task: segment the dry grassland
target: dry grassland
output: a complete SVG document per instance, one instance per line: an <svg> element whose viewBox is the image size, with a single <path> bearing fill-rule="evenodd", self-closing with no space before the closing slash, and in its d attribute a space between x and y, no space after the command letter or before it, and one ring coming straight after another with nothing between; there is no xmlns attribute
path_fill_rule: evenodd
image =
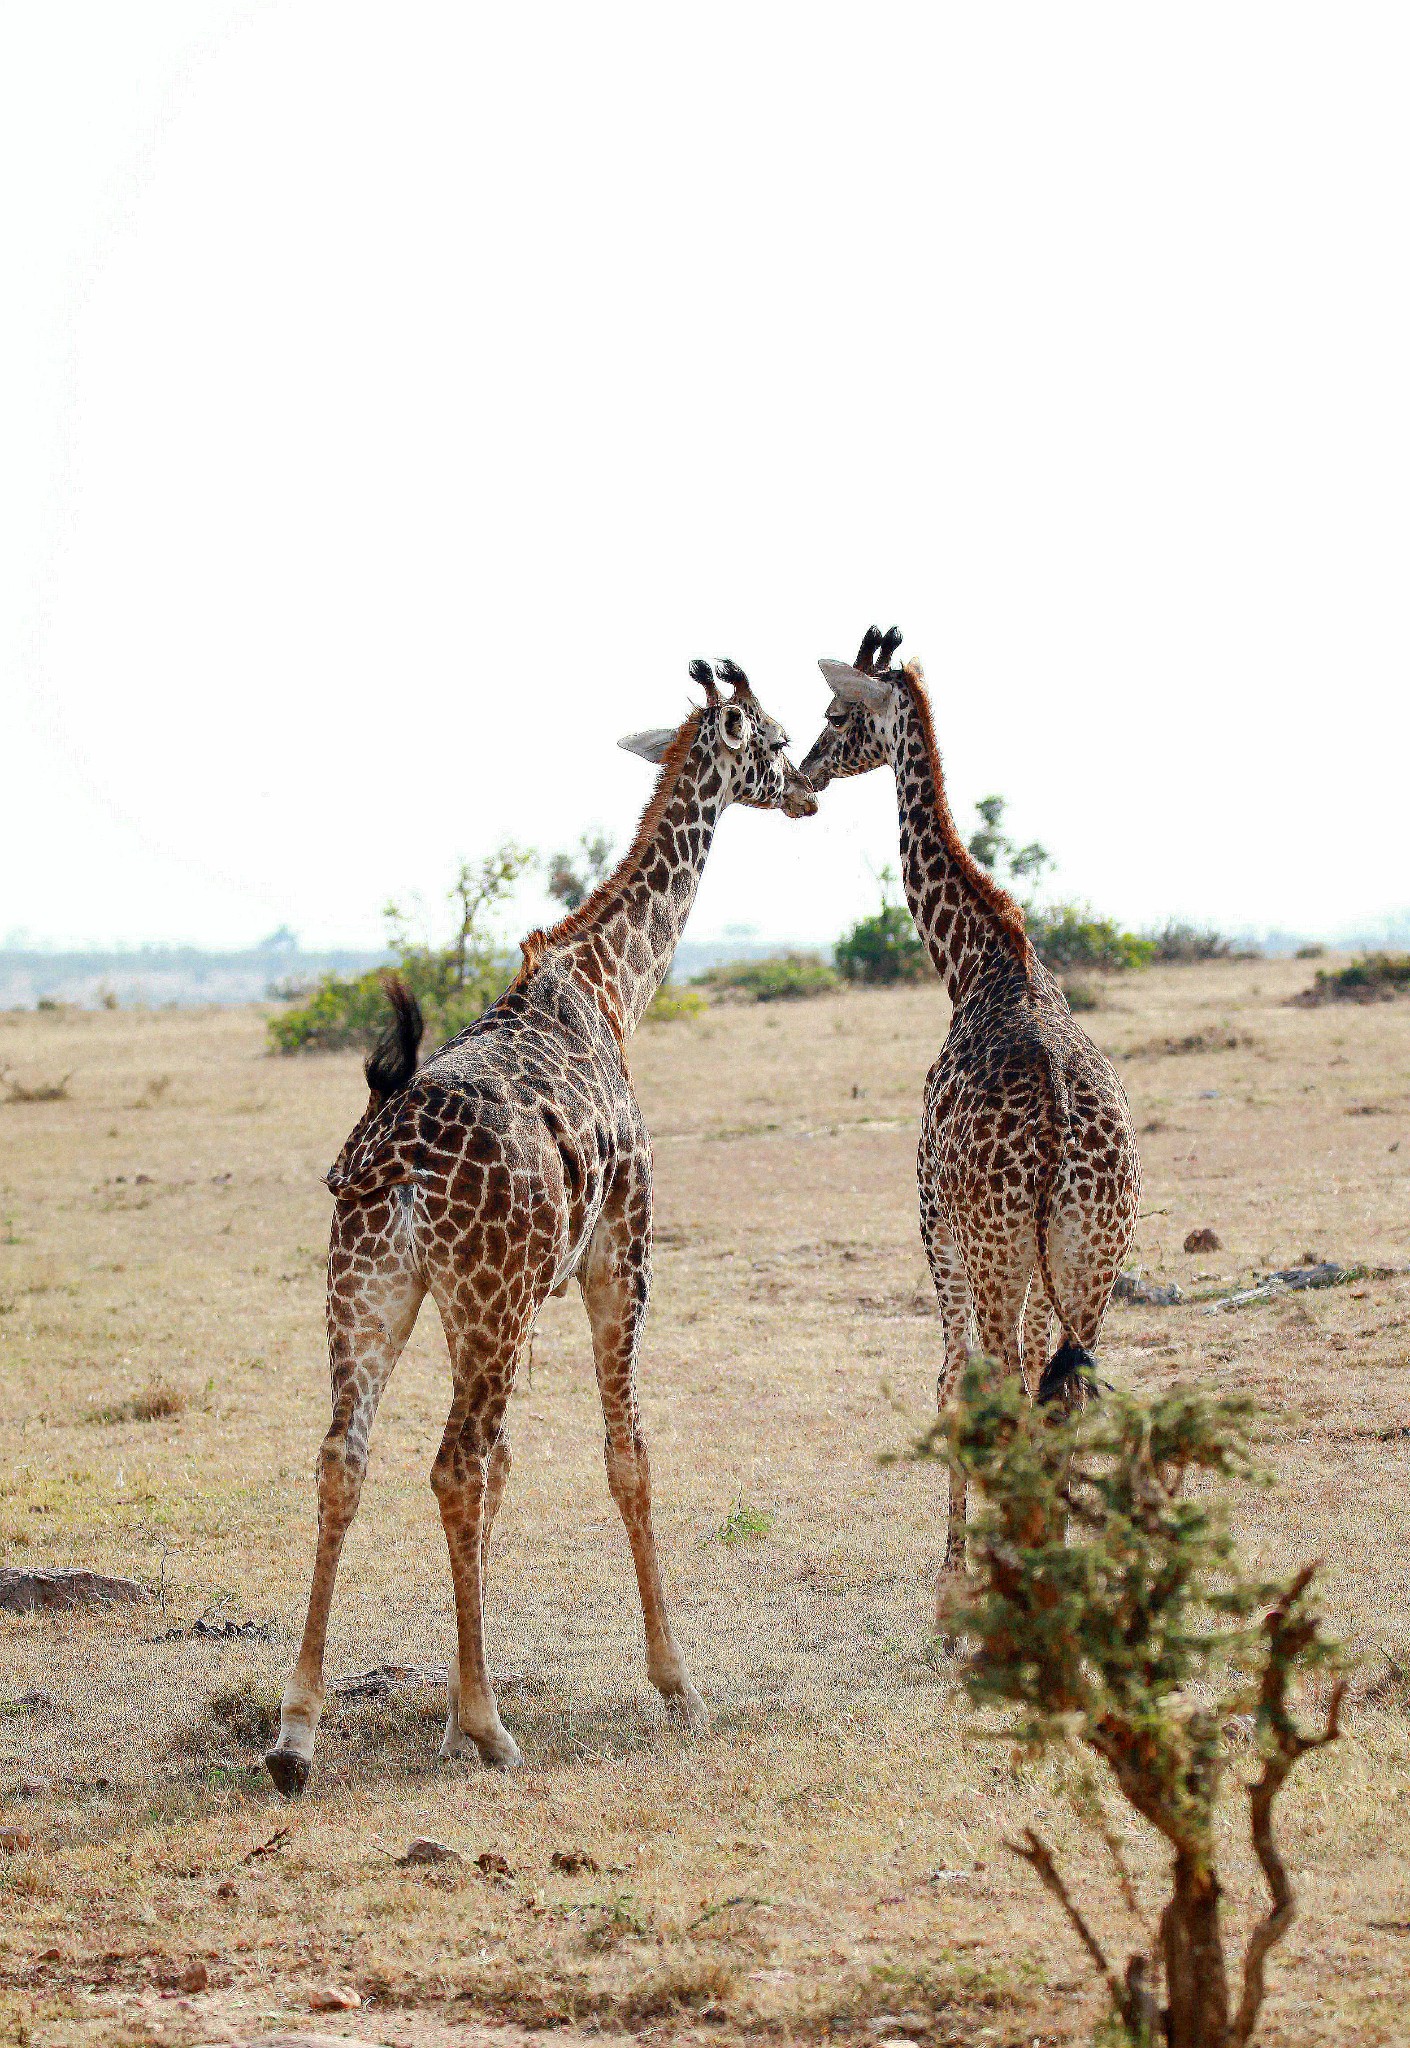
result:
<svg viewBox="0 0 1410 2048"><path fill-rule="evenodd" d="M715 1726L697 1742L670 1730L646 1681L627 1548L606 1490L585 1320L577 1299L549 1303L512 1414L517 1457L489 1586L492 1657L528 1768L511 1779L434 1760L445 1706L429 1685L340 1706L326 1719L307 1800L281 1808L257 1765L303 1608L313 1529L312 1463L325 1420L321 1277L329 1200L318 1181L364 1100L354 1058L269 1059L258 1013L12 1015L0 1019L0 1062L28 1086L73 1071L67 1099L0 1104L0 1553L7 1564L78 1563L165 1583L165 1606L86 1617L0 1617L0 1823L32 1838L0 1861L0 2039L46 2043L197 2042L298 2020L328 1984L355 1987L363 2009L320 2026L408 2045L487 2014L673 2037L875 2038L1022 2045L1089 2040L1102 2010L1079 1951L1035 1881L1001 1846L1026 1821L1043 1828L1118 1949L1131 1939L1108 1868L1083 1837L1055 1767L1013 1772L1005 1747L981 1743L928 1630L941 1527L935 1469L877 1465L926 1419L940 1348L915 1222L913 1153L921 1080L945 1027L943 998L925 989L733 1009L641 1033L632 1060L658 1151L657 1282L643 1378L662 1546L680 1634ZM1107 1371L1142 1389L1185 1377L1262 1396L1279 1487L1242 1513L1250 1551L1277 1569L1320 1554L1331 1618L1361 1654L1345 1740L1296 1775L1280 1809L1301 1915L1276 1959L1263 2039L1280 2044L1404 2043L1410 1954L1410 1277L1377 1278L1236 1312L1116 1307L1106 1327ZM1410 1004L1308 1011L1285 1006L1307 967L1265 963L1151 971L1118 986L1089 1026L1121 1060L1148 1169L1140 1257L1191 1292L1311 1253L1376 1268L1410 1263ZM447 1565L427 1474L448 1398L443 1345L429 1304L386 1399L334 1609L329 1672L443 1662L453 1634ZM1260 1894L1229 1803L1230 1918L1246 1925ZM443 1838L467 1861L418 1871L391 1860L415 1833ZM190 1638L199 1616L273 1623L269 1640ZM1160 1855L1146 1838L1131 1851L1147 1900L1158 1895ZM1207 1223L1226 1249L1187 1258L1185 1232ZM208 1992L171 1992L191 1963L206 1964ZM1161 1049L1201 1035L1216 1051ZM247 1861L282 1826L288 1842Z"/></svg>

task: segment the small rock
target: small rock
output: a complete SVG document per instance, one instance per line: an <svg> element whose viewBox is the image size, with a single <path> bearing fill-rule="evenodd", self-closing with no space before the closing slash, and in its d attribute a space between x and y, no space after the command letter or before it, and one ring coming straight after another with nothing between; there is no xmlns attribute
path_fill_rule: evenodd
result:
<svg viewBox="0 0 1410 2048"><path fill-rule="evenodd" d="M1181 1304L1184 1295L1177 1283L1159 1284L1148 1281L1138 1269L1134 1272L1123 1272L1118 1275L1112 1291L1112 1299L1147 1306L1171 1306Z"/></svg>
<svg viewBox="0 0 1410 2048"><path fill-rule="evenodd" d="M32 1845L32 1838L26 1830L16 1827L0 1828L0 1852L11 1854L19 1853L28 1850Z"/></svg>
<svg viewBox="0 0 1410 2048"><path fill-rule="evenodd" d="M91 1606L149 1603L155 1597L150 1589L130 1579L112 1577L77 1568L30 1569L0 1568L0 1610L20 1613Z"/></svg>
<svg viewBox="0 0 1410 2048"><path fill-rule="evenodd" d="M324 1986L314 1991L310 1997L310 2009L320 2012L337 2012L358 2009L362 2003L361 1995L349 1987L337 1986Z"/></svg>
<svg viewBox="0 0 1410 2048"><path fill-rule="evenodd" d="M1184 1240L1183 1248L1186 1253L1206 1253L1223 1249L1222 1241L1214 1230L1208 1227L1201 1227L1191 1231Z"/></svg>
<svg viewBox="0 0 1410 2048"><path fill-rule="evenodd" d="M1271 1277L1292 1289L1321 1288L1332 1286L1352 1276L1351 1270L1333 1261L1320 1261L1278 1271Z"/></svg>
<svg viewBox="0 0 1410 2048"><path fill-rule="evenodd" d="M332 1681L329 1690L342 1700L353 1701L385 1697L396 1690L427 1685L443 1687L447 1684L447 1669L445 1665L422 1666L387 1664L366 1671L350 1674Z"/></svg>
<svg viewBox="0 0 1410 2048"><path fill-rule="evenodd" d="M218 1899L227 1900L238 1900L241 1896L239 1887L233 1880L227 1879L217 1887L215 1895Z"/></svg>
<svg viewBox="0 0 1410 2048"><path fill-rule="evenodd" d="M209 1989L210 1984L209 1969L204 1961L192 1961L172 1979L171 1988L182 1993L191 1994L203 1992Z"/></svg>
<svg viewBox="0 0 1410 2048"><path fill-rule="evenodd" d="M399 1866L451 1863L458 1864L463 1863L463 1858L446 1844L429 1837L416 1837L410 1842L404 1855L396 1860Z"/></svg>
<svg viewBox="0 0 1410 2048"><path fill-rule="evenodd" d="M265 2034L255 2037L244 2035L235 2041L228 2034L221 2043L197 2043L194 2048L233 2048L248 2048L379 2048L379 2044L371 2043L360 2037L299 2031Z"/></svg>

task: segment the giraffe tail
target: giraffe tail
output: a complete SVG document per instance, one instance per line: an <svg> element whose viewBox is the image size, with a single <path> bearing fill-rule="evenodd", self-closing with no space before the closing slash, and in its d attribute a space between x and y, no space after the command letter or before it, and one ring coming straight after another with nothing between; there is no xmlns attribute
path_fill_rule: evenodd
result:
<svg viewBox="0 0 1410 2048"><path fill-rule="evenodd" d="M1035 1221L1038 1268L1048 1300L1062 1329L1062 1342L1042 1373L1036 1398L1043 1405L1059 1399L1068 1404L1096 1390L1095 1361L1080 1340L1073 1321L1064 1308L1052 1274L1048 1240L1052 1205L1066 1159L1070 1127L1067 1089L1051 1054L1045 1054L1056 1141L1038 1197Z"/></svg>
<svg viewBox="0 0 1410 2048"><path fill-rule="evenodd" d="M1035 1400L1041 1406L1060 1401L1065 1406L1080 1405L1081 1396L1096 1393L1095 1360L1085 1348L1065 1335L1058 1349L1043 1371Z"/></svg>
<svg viewBox="0 0 1410 2048"><path fill-rule="evenodd" d="M417 1001L403 978L389 972L383 979L384 990L393 1011L393 1017L365 1063L364 1072L371 1094L382 1103L406 1086L416 1071L420 1044L424 1031L424 1021Z"/></svg>

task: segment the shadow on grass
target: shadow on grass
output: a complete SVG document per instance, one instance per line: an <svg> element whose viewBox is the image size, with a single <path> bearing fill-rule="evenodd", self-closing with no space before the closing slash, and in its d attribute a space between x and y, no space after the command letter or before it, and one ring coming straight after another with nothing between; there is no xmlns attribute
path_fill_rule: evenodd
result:
<svg viewBox="0 0 1410 2048"><path fill-rule="evenodd" d="M501 1710L532 1768L621 1760L658 1748L677 1731L654 1693L584 1700L560 1680L516 1674L496 1684ZM330 1693L318 1734L316 1779L327 1787L388 1783L434 1769L447 1711L445 1691L439 1684L423 1683L397 1687L378 1698L347 1700ZM226 1682L206 1699L194 1721L176 1734L170 1749L178 1768L173 1794L204 1788L263 1791L262 1757L277 1736L280 1696L263 1676L245 1672ZM746 1707L716 1712L712 1725L718 1733L738 1733L758 1717ZM478 1769L473 1755L454 1768Z"/></svg>

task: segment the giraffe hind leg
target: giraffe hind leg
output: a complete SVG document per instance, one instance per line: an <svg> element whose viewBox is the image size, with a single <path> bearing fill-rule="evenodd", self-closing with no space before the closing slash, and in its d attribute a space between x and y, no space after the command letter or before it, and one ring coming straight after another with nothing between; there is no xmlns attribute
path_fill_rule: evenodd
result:
<svg viewBox="0 0 1410 2048"><path fill-rule="evenodd" d="M501 1720L487 1660L484 1611L485 1574L490 1528L503 1496L511 1461L504 1417L519 1363L525 1352L535 1309L522 1274L496 1317L483 1316L476 1306L475 1275L457 1271L433 1282L452 1361L453 1401L431 1475L447 1544L456 1611L457 1645L448 1670L448 1719L439 1755L445 1760L464 1753L473 1745L486 1765L510 1770L522 1762L520 1750Z"/></svg>
<svg viewBox="0 0 1410 2048"><path fill-rule="evenodd" d="M962 1370L970 1355L969 1336L971 1305L969 1283L959 1251L936 1206L922 1200L922 1235L942 1321L945 1360L937 1381L937 1412L943 1416L952 1399ZM963 1474L949 1472L945 1555L937 1588L937 1628L944 1632L944 1597L950 1581L964 1567L966 1547L967 1487Z"/></svg>
<svg viewBox="0 0 1410 2048"><path fill-rule="evenodd" d="M363 1210L336 1213L330 1246L327 1312L333 1415L318 1458L318 1532L309 1601L300 1652L282 1696L279 1734L264 1763L277 1789L286 1799L300 1795L307 1784L324 1697L323 1670L328 1621L341 1551L358 1507L367 1461L369 1436L381 1395L413 1328L425 1291L401 1215L391 1199Z"/></svg>
<svg viewBox="0 0 1410 2048"><path fill-rule="evenodd" d="M634 1204L627 1190L610 1197L579 1274L591 1329L597 1378L605 1425L605 1461L609 1487L623 1521L631 1550L643 1613L648 1675L672 1716L697 1733L707 1730L709 1715L688 1674L670 1625L652 1521L650 1468L636 1394L635 1375L649 1288L649 1215L642 1192Z"/></svg>

